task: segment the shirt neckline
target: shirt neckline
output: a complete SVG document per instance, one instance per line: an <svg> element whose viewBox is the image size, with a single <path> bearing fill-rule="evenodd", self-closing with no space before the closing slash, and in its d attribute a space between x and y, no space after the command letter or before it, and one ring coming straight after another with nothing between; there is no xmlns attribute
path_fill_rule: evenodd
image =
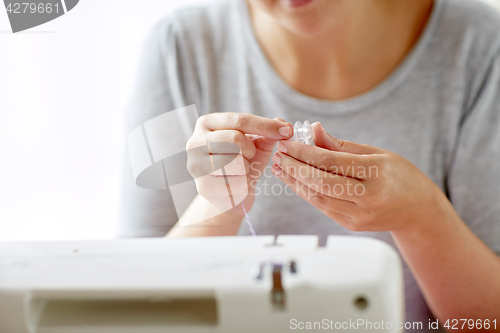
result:
<svg viewBox="0 0 500 333"><path fill-rule="evenodd" d="M283 80L271 65L257 40L251 23L248 5L245 0L238 1L242 34L246 48L246 52L250 62L257 70L258 77L266 81L271 89L287 104L294 107L316 113L325 114L341 114L361 110L382 100L404 81L422 56L434 34L440 22L441 15L448 0L434 0L431 14L418 40L408 54L386 78L371 89L359 95L346 99L335 101L321 99L306 95L296 90Z"/></svg>

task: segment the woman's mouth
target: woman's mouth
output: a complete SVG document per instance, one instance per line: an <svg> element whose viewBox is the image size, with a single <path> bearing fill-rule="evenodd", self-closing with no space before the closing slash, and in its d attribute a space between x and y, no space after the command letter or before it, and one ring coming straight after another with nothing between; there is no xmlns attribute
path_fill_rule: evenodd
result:
<svg viewBox="0 0 500 333"><path fill-rule="evenodd" d="M291 7L300 7L305 6L309 4L315 0L284 0L285 3Z"/></svg>

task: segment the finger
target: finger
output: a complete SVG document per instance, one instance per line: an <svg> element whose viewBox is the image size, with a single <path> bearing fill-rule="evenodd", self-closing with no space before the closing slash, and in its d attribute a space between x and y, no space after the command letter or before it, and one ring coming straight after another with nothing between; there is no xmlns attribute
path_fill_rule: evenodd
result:
<svg viewBox="0 0 500 333"><path fill-rule="evenodd" d="M326 196L306 186L285 172L277 165L273 165L272 172L298 195L317 208L323 211L327 211L348 216L350 216L355 213L357 205L355 203Z"/></svg>
<svg viewBox="0 0 500 333"><path fill-rule="evenodd" d="M278 117L273 119L281 121L285 123L292 128L293 128L293 124L290 123L281 118Z"/></svg>
<svg viewBox="0 0 500 333"><path fill-rule="evenodd" d="M254 144L256 149L267 152L272 152L277 142L277 140L272 139L265 137L260 137L252 141Z"/></svg>
<svg viewBox="0 0 500 333"><path fill-rule="evenodd" d="M229 150L223 145L221 145L222 149L217 149L217 142L229 142L234 143L239 146L241 150L241 154L247 159L251 159L255 156L256 152L256 147L254 143L251 139L241 132L236 130L219 130L221 131L208 132L206 135L206 139L210 146L210 154L234 154L234 150Z"/></svg>
<svg viewBox="0 0 500 333"><path fill-rule="evenodd" d="M377 160L376 155L358 155L350 153L336 151L332 151L322 148L304 144L299 142L291 141L280 141L277 148L281 152L297 160L321 170L355 179L364 179L369 178L370 174L377 165Z"/></svg>
<svg viewBox="0 0 500 333"><path fill-rule="evenodd" d="M358 193L363 194L365 193L364 184L358 180L329 173L318 169L294 159L294 158L278 152L273 156L273 160L284 172L311 189L329 197L355 202L359 197Z"/></svg>
<svg viewBox="0 0 500 333"><path fill-rule="evenodd" d="M263 151L268 152L272 152L276 143L277 140L271 139L264 136L260 136L247 134L254 143L257 149ZM278 118L274 118L274 120L277 120L289 125L292 129L292 125L288 123L284 120L281 118L276 117Z"/></svg>
<svg viewBox="0 0 500 333"><path fill-rule="evenodd" d="M359 144L352 142L344 140L340 140L329 135L319 122L317 122L312 124L313 138L315 145L319 147L334 151L345 152L353 154L374 154L379 153L383 150L369 145Z"/></svg>
<svg viewBox="0 0 500 333"><path fill-rule="evenodd" d="M266 118L250 114L240 113L212 113L199 118L204 127L212 131L225 130L237 130L247 134L254 134L264 136L270 139L278 140L282 140L291 138L293 133L293 128L279 120Z"/></svg>
<svg viewBox="0 0 500 333"><path fill-rule="evenodd" d="M207 154L196 159L195 158L199 156L188 155L187 168L193 179L199 178L209 174L216 176L223 175L224 173L231 172L231 174L238 174L243 175L246 167L243 161L243 170L237 169L236 166L240 166L239 163L234 163L234 160L238 158L238 157L242 158L242 155L209 155Z"/></svg>
<svg viewBox="0 0 500 333"><path fill-rule="evenodd" d="M250 166L249 162L241 155L233 156L235 155L211 155L206 157L209 163L213 165L213 171L209 173L214 176L240 176L247 175L249 170ZM207 166L207 161L203 161L203 166Z"/></svg>

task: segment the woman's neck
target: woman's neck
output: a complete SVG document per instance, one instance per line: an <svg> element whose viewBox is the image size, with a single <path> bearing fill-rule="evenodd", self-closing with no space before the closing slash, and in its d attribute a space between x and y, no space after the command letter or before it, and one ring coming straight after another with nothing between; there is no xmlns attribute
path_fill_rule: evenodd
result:
<svg viewBox="0 0 500 333"><path fill-rule="evenodd" d="M340 100L356 96L371 89L386 78L406 56L418 40L429 17L431 11L433 0L365 0L341 2L347 7L342 8L342 14L332 19L332 25L326 30L314 35L297 35L283 26L275 19L260 9L250 6L253 25L257 38L270 62L284 81L300 92L313 97L330 100Z"/></svg>

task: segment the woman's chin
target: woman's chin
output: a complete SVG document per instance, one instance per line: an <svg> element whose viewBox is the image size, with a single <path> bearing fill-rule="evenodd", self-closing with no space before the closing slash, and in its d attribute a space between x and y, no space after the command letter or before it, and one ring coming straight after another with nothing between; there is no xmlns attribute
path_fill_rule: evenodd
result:
<svg viewBox="0 0 500 333"><path fill-rule="evenodd" d="M288 30L292 32L297 35L304 36L313 36L319 34L325 30L325 28L323 24L317 20L287 20L286 22L282 22L283 26Z"/></svg>

